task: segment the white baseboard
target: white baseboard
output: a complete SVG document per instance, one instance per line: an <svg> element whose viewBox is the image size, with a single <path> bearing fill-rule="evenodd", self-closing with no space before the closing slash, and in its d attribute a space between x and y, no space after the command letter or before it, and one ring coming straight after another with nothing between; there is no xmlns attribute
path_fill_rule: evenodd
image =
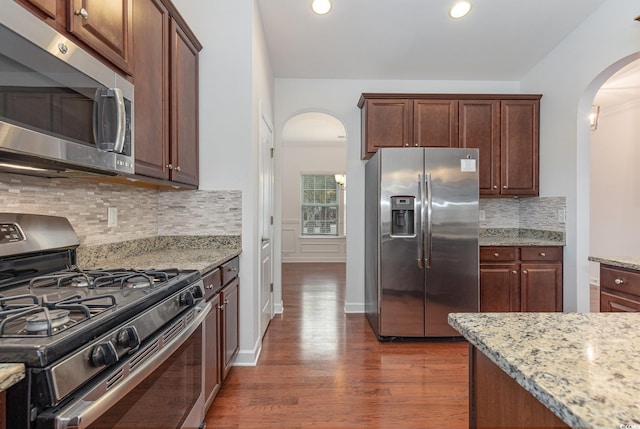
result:
<svg viewBox="0 0 640 429"><path fill-rule="evenodd" d="M365 304L363 303L352 303L346 302L344 308L344 312L347 313L365 313Z"/></svg>
<svg viewBox="0 0 640 429"><path fill-rule="evenodd" d="M274 313L277 314L283 314L284 310L284 306L282 301L278 302L280 303L275 303L274 306Z"/></svg>
<svg viewBox="0 0 640 429"><path fill-rule="evenodd" d="M233 366L256 366L261 352L262 346L262 341L260 337L254 346L252 350L244 350L240 349L232 365Z"/></svg>

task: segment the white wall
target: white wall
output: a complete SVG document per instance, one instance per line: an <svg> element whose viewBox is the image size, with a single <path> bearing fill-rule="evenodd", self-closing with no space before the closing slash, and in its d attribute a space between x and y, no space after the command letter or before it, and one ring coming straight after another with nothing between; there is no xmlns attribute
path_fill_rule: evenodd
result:
<svg viewBox="0 0 640 429"><path fill-rule="evenodd" d="M364 226L363 222L364 204L364 162L360 158L360 111L356 106L362 92L392 92L479 93L518 93L520 88L518 82L417 81L332 80L275 79L275 144L277 153L282 143L281 132L287 120L299 113L310 111L325 112L338 118L345 126L348 145L346 172L348 179L347 206L347 276L345 312L364 312ZM276 191L283 186L282 161L276 158ZM275 252L275 263L278 270L281 261L279 252ZM276 207L282 206L282 195L276 195ZM281 287L281 282L275 282L276 290Z"/></svg>
<svg viewBox="0 0 640 429"><path fill-rule="evenodd" d="M242 253L240 257L240 350L235 364L254 364L260 352L258 287L259 259L258 159L258 128L260 112L269 119L273 117L273 76L268 58L264 36L255 0L235 0L196 2L189 0L173 0L176 6L203 45L200 55L200 188L214 190L242 190Z"/></svg>
<svg viewBox="0 0 640 429"><path fill-rule="evenodd" d="M612 256L640 256L640 169L638 165L640 155L640 100L624 105L601 109L598 128L591 133L590 222L590 255L603 257ZM590 283L599 284L599 263L590 262Z"/></svg>
<svg viewBox="0 0 640 429"><path fill-rule="evenodd" d="M282 178L282 185L281 189L283 202L282 209L282 262L344 262L346 257L346 241L344 237L302 237L300 229L301 220L300 199L301 174L344 174L346 170L347 142L308 142L286 141L283 145L281 150Z"/></svg>
<svg viewBox="0 0 640 429"><path fill-rule="evenodd" d="M565 311L589 311L589 305L589 179L590 132L587 118L593 98L599 87L618 69L632 60L640 50L640 25L633 20L638 14L637 3L626 0L608 0L530 71L520 84L523 92L542 93L540 120L540 196L563 195L567 196L567 244L565 248L564 283L564 295Z"/></svg>

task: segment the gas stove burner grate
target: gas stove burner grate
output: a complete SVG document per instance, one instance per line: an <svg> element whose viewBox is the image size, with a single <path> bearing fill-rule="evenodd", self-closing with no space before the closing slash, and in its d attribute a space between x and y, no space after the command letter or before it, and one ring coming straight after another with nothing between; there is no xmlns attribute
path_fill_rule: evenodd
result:
<svg viewBox="0 0 640 429"><path fill-rule="evenodd" d="M83 297L79 295L75 295L50 303L44 295L42 305L50 310L61 309L59 310L77 311L81 312L87 319L94 315L111 308L115 307L116 303L116 298L112 295L104 295L89 297Z"/></svg>
<svg viewBox="0 0 640 429"><path fill-rule="evenodd" d="M22 312L26 309L39 307L39 301L37 296L29 294L20 295L9 297L0 296L0 320L8 316Z"/></svg>
<svg viewBox="0 0 640 429"><path fill-rule="evenodd" d="M70 311L64 310L54 310L53 314L48 308L39 306L30 306L17 313L9 315L0 321L0 337L49 337L70 327L77 323L77 322L68 317ZM22 328L16 330L15 325L20 323L24 324Z"/></svg>

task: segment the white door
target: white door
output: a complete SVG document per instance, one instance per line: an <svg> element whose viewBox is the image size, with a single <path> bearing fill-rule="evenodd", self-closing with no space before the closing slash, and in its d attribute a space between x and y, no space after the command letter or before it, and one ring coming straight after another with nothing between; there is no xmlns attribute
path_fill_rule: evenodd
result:
<svg viewBox="0 0 640 429"><path fill-rule="evenodd" d="M273 268L272 249L273 227L273 190L274 184L273 161L273 139L272 130L265 118L261 116L259 132L260 150L260 232L261 243L260 266L260 291L259 295L261 312L260 323L260 335L263 336L274 314L273 301Z"/></svg>

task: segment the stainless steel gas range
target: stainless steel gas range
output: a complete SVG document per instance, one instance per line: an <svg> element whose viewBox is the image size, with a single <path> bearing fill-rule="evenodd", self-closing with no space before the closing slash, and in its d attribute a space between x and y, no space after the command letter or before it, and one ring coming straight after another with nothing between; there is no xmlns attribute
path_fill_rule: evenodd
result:
<svg viewBox="0 0 640 429"><path fill-rule="evenodd" d="M198 271L171 269L141 271L132 269L84 270L76 266L77 237L67 219L50 216L0 213L0 362L24 363L27 377L7 392L8 427L31 429L154 427L159 428L203 428L202 350L203 322L211 306L203 300L203 285Z"/></svg>

